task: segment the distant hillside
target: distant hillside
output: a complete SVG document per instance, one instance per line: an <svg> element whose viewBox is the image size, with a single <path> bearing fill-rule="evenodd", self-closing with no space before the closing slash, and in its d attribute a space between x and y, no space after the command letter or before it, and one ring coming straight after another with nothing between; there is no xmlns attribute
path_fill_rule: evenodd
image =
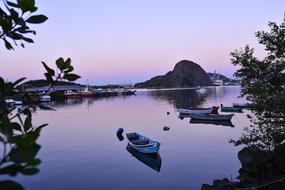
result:
<svg viewBox="0 0 285 190"><path fill-rule="evenodd" d="M42 87L50 85L48 84L50 83L46 80L44 79L40 79L38 80L32 80L25 82L19 86L22 86L20 87L24 86L24 88L31 87ZM81 84L77 84L72 82L64 82L58 81L53 84L57 86L64 85L79 85Z"/></svg>
<svg viewBox="0 0 285 190"><path fill-rule="evenodd" d="M48 86L49 84L47 80L43 79L38 79L40 80L31 80L26 82L22 84L21 84L19 88L23 88L21 87L24 86L24 88L31 87L41 87ZM95 88L100 88L104 89L113 88L123 88L123 86L122 85L110 84L108 85L89 85L90 87ZM66 86L73 85L86 86L86 84L80 84L72 82L64 82L58 81L53 85L58 86Z"/></svg>
<svg viewBox="0 0 285 190"><path fill-rule="evenodd" d="M173 70L168 72L164 75L156 76L151 79L144 82L135 84L136 89L137 88L175 88L184 87L203 86L207 86L212 85L211 81L206 72L202 69L200 65L191 61L186 60L182 60L176 64Z"/></svg>

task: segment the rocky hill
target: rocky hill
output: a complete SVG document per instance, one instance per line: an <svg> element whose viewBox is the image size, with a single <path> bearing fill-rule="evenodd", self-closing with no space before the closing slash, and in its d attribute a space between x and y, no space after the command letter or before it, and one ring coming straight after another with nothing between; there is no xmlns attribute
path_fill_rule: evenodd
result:
<svg viewBox="0 0 285 190"><path fill-rule="evenodd" d="M136 89L137 88L179 88L184 87L203 86L207 86L212 85L212 84L208 75L201 67L200 65L191 61L186 60L182 60L176 64L173 70L165 74L166 75L157 76L151 79L144 82L135 84Z"/></svg>

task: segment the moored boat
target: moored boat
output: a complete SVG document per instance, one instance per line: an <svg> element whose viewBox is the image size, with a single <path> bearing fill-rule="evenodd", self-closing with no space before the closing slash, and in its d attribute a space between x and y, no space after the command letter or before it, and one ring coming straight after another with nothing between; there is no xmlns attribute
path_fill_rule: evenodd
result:
<svg viewBox="0 0 285 190"><path fill-rule="evenodd" d="M79 94L83 97L92 97L96 96L96 92L91 90L89 90L89 86L86 86L84 90L79 92Z"/></svg>
<svg viewBox="0 0 285 190"><path fill-rule="evenodd" d="M243 112L242 109L244 108L240 107L224 107L221 103L221 112L233 112L242 113Z"/></svg>
<svg viewBox="0 0 285 190"><path fill-rule="evenodd" d="M129 145L136 150L142 153L150 154L154 154L158 153L160 147L160 143L156 141L152 140L137 133L127 133L126 135L129 141Z"/></svg>
<svg viewBox="0 0 285 190"><path fill-rule="evenodd" d="M72 90L68 90L64 92L65 97L68 98L81 98L82 97L80 93L74 92Z"/></svg>
<svg viewBox="0 0 285 190"><path fill-rule="evenodd" d="M12 106L15 105L15 101L12 99L6 99L5 102L8 106Z"/></svg>
<svg viewBox="0 0 285 190"><path fill-rule="evenodd" d="M250 107L249 106L249 104L247 103L233 103L233 107L246 108Z"/></svg>
<svg viewBox="0 0 285 190"><path fill-rule="evenodd" d="M188 114L192 113L199 114L208 114L212 113L212 112L214 108L215 107L209 108L211 107L207 108L199 108L191 107L193 108L185 109L181 108L177 109L177 113L178 112L181 114Z"/></svg>
<svg viewBox="0 0 285 190"><path fill-rule="evenodd" d="M43 102L50 102L51 100L51 96L49 95L45 95L39 98L41 99L38 101Z"/></svg>
<svg viewBox="0 0 285 190"><path fill-rule="evenodd" d="M234 126L231 121L218 121L204 120L194 119L190 119L190 123L197 124L206 124L219 125L223 126L234 127Z"/></svg>
<svg viewBox="0 0 285 190"><path fill-rule="evenodd" d="M223 115L211 114L202 114L190 113L189 116L190 117L193 119L205 120L216 121L230 121L234 115L234 114Z"/></svg>

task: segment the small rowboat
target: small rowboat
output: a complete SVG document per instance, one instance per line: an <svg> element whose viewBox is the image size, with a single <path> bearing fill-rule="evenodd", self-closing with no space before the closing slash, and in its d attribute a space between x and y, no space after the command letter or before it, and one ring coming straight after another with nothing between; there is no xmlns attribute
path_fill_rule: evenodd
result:
<svg viewBox="0 0 285 190"><path fill-rule="evenodd" d="M245 108L249 107L249 104L247 103L233 103L233 107L236 107Z"/></svg>
<svg viewBox="0 0 285 190"><path fill-rule="evenodd" d="M221 112L235 112L242 113L243 111L242 112L243 107L224 107L221 103Z"/></svg>
<svg viewBox="0 0 285 190"><path fill-rule="evenodd" d="M177 112L181 113L179 114L185 114L183 115L188 114L194 113L197 114L210 114L213 110L213 108L194 108L186 109L180 108L176 110L178 111Z"/></svg>
<svg viewBox="0 0 285 190"><path fill-rule="evenodd" d="M211 114L196 114L192 113L188 115L193 119L203 120L216 121L230 121L234 115L234 114L223 115Z"/></svg>
<svg viewBox="0 0 285 190"><path fill-rule="evenodd" d="M127 133L126 135L129 141L129 143L128 144L133 148L139 152L149 154L154 154L158 153L160 147L160 143L156 141L150 139L139 134L135 133Z"/></svg>

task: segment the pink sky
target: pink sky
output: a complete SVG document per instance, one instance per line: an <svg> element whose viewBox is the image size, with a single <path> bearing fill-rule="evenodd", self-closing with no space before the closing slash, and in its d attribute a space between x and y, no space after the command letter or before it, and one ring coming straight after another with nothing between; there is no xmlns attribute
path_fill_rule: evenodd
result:
<svg viewBox="0 0 285 190"><path fill-rule="evenodd" d="M0 75L6 79L13 80L23 76L33 79L43 78L43 71L41 60L51 64L59 57L71 58L77 73L82 76L81 83L100 84L107 84L114 83L119 84L131 82L135 83L146 80L156 75L164 74L173 68L178 61L185 59L193 61L201 65L206 71L211 72L217 71L230 77L236 69L230 63L230 52L247 44L256 48L257 55L261 57L265 54L257 42L253 32L268 29L267 25L268 21L282 22L284 12L285 1L281 0L272 1L258 0L247 0L233 1L221 0L215 1L205 0L201 1L181 0L174 1L168 0L156 0L135 1L127 0L117 1L113 0L95 1L70 1L64 0L56 2L38 0L39 12L48 16L49 20L44 24L34 27L38 34L34 38L35 44L27 44L25 50L19 47L14 51L5 50L2 42L0 65Z"/></svg>

